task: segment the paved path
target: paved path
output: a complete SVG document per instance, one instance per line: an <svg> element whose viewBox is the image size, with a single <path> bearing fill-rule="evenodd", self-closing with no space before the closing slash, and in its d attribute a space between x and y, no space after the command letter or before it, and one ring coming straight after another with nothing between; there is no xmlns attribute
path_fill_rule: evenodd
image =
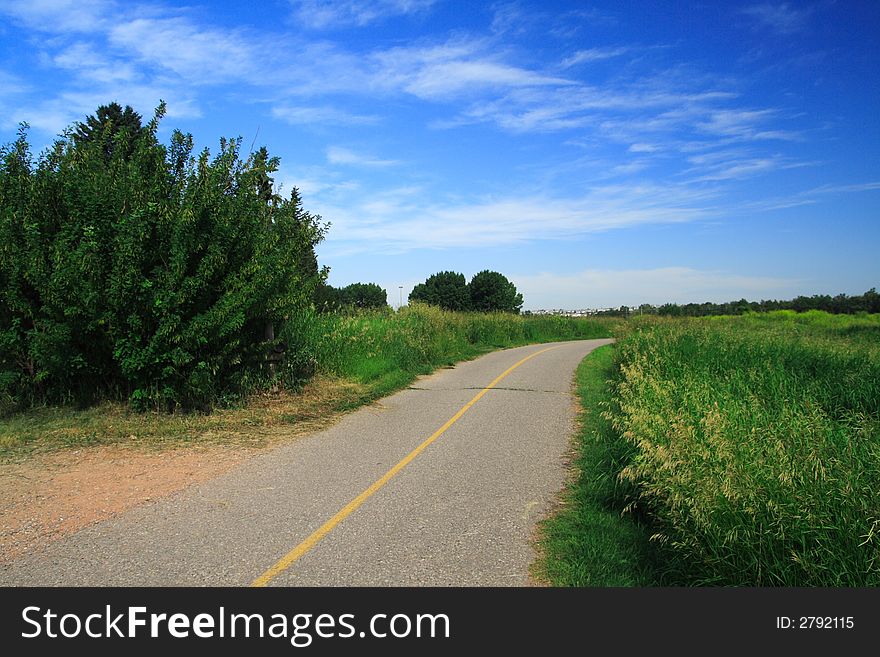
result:
<svg viewBox="0 0 880 657"><path fill-rule="evenodd" d="M564 457L572 431L576 403L571 391L574 368L586 354L608 339L529 346L497 352L417 380L412 387L348 415L333 427L256 456L227 474L78 532L38 552L0 567L0 585L248 585L257 580L272 586L350 585L528 585L528 567L534 556L530 543L535 522L545 514L564 481ZM422 444L422 450L379 488L373 485ZM530 355L464 412L459 412L501 374ZM327 522L361 495L360 504L336 524ZM300 545L322 527L330 530L312 545Z"/></svg>

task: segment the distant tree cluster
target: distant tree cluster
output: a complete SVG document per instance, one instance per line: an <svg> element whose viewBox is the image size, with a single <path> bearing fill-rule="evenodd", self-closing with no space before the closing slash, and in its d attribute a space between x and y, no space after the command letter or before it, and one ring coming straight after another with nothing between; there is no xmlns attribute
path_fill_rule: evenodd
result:
<svg viewBox="0 0 880 657"><path fill-rule="evenodd" d="M514 284L503 275L494 271L485 270L476 274L468 284L463 274L450 271L439 272L431 276L423 283L416 285L409 296L409 300L437 306L448 310L457 311L504 312L519 313L523 303L522 294L518 293Z"/></svg>
<svg viewBox="0 0 880 657"><path fill-rule="evenodd" d="M596 314L610 316L627 316L635 314L648 314L664 316L681 317L715 316L720 315L738 315L748 312L764 312L776 310L792 310L798 312L817 310L835 314L880 313L880 296L874 287L861 295L849 296L845 294L839 294L835 296L825 295L799 296L794 299L782 301L776 300L749 301L745 299L723 303L699 303L679 304L669 303L658 306L644 304L636 308L621 306L620 308L601 311Z"/></svg>
<svg viewBox="0 0 880 657"><path fill-rule="evenodd" d="M266 356L279 346L272 330L292 313L311 304L315 288L325 274L319 270L313 247L323 238L325 227L302 207L295 188L287 199L274 194L272 175L280 164L263 148L243 159L239 140L221 140L219 152L213 156L206 149L194 155L192 137L175 130L167 147L156 140L157 127L166 110L163 102L147 125L133 109L112 103L70 129L38 158L32 157L24 124L16 141L0 150L0 412L28 402L90 402L103 397L127 397L138 408L203 408L275 371Z"/></svg>
<svg viewBox="0 0 880 657"><path fill-rule="evenodd" d="M337 288L322 282L317 289L315 295L315 307L320 312L334 312L357 309L378 309L387 307L387 291L374 283L355 283L341 288Z"/></svg>

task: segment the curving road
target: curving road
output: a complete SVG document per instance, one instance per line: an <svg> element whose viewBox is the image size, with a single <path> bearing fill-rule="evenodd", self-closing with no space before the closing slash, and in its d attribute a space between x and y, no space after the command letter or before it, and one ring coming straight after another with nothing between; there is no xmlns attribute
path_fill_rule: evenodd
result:
<svg viewBox="0 0 880 657"><path fill-rule="evenodd" d="M609 339L529 346L497 352L417 380L412 387L346 416L333 427L256 456L229 473L81 531L38 552L0 567L0 585L162 586L166 585L377 586L508 586L529 584L528 567L534 557L530 543L535 522L545 514L565 479L564 459L577 407L571 392L574 369L586 354Z"/></svg>

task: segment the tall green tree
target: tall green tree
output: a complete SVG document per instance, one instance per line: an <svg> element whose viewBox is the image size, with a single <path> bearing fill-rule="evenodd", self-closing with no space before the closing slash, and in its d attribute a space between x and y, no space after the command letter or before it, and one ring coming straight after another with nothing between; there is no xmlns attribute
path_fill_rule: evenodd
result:
<svg viewBox="0 0 880 657"><path fill-rule="evenodd" d="M462 311L471 309L471 301L466 280L463 274L450 271L443 271L432 275L423 283L416 285L409 296L409 301L415 301L437 306L451 311Z"/></svg>
<svg viewBox="0 0 880 657"><path fill-rule="evenodd" d="M498 272L485 270L476 274L471 280L468 287L472 309L477 311L492 312L498 311L502 312L519 313L523 303L522 294L518 293L514 284Z"/></svg>
<svg viewBox="0 0 880 657"><path fill-rule="evenodd" d="M105 161L109 162L112 158L115 150L120 149L124 158L129 157L133 151L135 142L147 128L142 125L142 117L130 106L126 105L124 109L116 101L106 105L100 106L94 115L88 116L84 122L77 123L73 134L73 138L77 146L81 147L91 142L100 141L104 148Z"/></svg>

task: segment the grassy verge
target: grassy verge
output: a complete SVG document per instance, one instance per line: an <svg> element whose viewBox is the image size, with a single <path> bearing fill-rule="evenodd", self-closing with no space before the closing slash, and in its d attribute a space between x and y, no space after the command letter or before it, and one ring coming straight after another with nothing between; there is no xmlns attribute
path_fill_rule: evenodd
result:
<svg viewBox="0 0 880 657"><path fill-rule="evenodd" d="M573 444L573 475L562 496L560 507L554 515L543 522L539 528L542 555L533 568L533 576L554 586L644 586L653 583L651 549L647 530L632 517L623 515L619 509L625 504L629 487L619 481L617 475L631 456L632 448L615 433L601 413L610 401L610 390L607 383L613 372L613 346L605 346L594 351L577 367L577 392L580 402L579 430Z"/></svg>
<svg viewBox="0 0 880 657"><path fill-rule="evenodd" d="M109 402L85 409L66 407L38 407L9 417L0 422L0 461L19 461L35 453L102 445L112 445L142 449L159 449L201 445L218 444L257 448L266 446L280 435L288 436L320 429L333 422L340 413L360 404L369 397L369 390L356 382L320 374L296 392L254 395L241 407L215 410L211 415L132 411L125 403Z"/></svg>
<svg viewBox="0 0 880 657"><path fill-rule="evenodd" d="M407 385L418 376L495 349L532 343L610 336L611 321L451 312L415 305L398 312L376 312L353 315L316 315L310 312L292 318L284 330L292 358L311 361L317 374L298 390L254 395L236 407L215 410L210 414L133 413L125 404L108 402L85 410L66 407L39 407L0 420L0 460L26 458L29 454L73 447L110 444L160 448L210 443L235 444L251 447L265 446L278 436L311 431L331 423L339 415Z"/></svg>

